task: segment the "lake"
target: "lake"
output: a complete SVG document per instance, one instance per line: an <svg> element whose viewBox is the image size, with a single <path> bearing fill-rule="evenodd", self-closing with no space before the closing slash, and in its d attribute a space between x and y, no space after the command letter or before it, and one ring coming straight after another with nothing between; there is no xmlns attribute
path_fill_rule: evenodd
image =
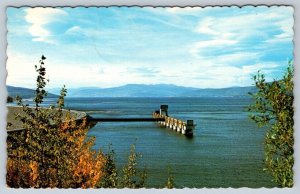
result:
<svg viewBox="0 0 300 194"><path fill-rule="evenodd" d="M263 142L265 130L260 128L248 118L247 106L252 103L251 99L245 98L225 98L218 98L66 98L66 106L71 109L84 111L94 117L151 117L153 111L158 110L161 104L169 104L169 116L182 119L193 119L197 125L194 131L194 137L190 139L169 129L159 127L155 122L113 122L99 123L90 130L88 135L96 137L95 149L101 149L106 152L110 144L116 154L117 166L120 167L125 164L132 144L136 144L136 152L143 154L139 162L140 167L146 166L148 172L147 187L163 187L168 177L168 166L175 177L175 187L194 187L198 188L205 187L272 187L276 186L271 180L271 176L263 172Z"/></svg>

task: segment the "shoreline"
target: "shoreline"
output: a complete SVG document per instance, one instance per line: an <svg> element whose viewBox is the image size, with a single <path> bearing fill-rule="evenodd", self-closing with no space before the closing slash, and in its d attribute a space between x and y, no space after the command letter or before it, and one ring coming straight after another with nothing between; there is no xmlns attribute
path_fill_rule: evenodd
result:
<svg viewBox="0 0 300 194"><path fill-rule="evenodd" d="M8 111L7 114L6 121L6 128L7 132L19 131L25 129L23 128L22 127L22 123L21 121L16 119L16 115L21 114L23 114L22 107L23 106L13 106L7 105L6 107ZM63 117L65 117L67 112L70 111L71 115L72 118L76 118L73 120L78 121L79 121L86 117L88 115L84 112L75 110L67 110L63 109ZM49 109L50 111L50 108L43 108L42 106L42 109ZM7 125L9 122L10 124L10 126ZM28 107L31 108L36 108L34 107ZM55 109L52 110L55 111Z"/></svg>

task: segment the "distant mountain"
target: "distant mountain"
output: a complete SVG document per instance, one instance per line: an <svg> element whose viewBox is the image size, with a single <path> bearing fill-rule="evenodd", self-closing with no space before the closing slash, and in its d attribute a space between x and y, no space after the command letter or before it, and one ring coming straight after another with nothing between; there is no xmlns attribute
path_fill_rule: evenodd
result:
<svg viewBox="0 0 300 194"><path fill-rule="evenodd" d="M94 93L102 89L98 87L80 87L78 88L67 88L67 97L95 97L95 96L91 94ZM60 94L61 88L52 88L47 91L49 92L58 95Z"/></svg>
<svg viewBox="0 0 300 194"><path fill-rule="evenodd" d="M168 84L144 85L146 84L129 84L124 86L109 88L93 88L95 87L89 88L91 87L85 88L86 87L80 88L72 88L68 89L68 97L168 97L177 96L182 93L189 92L196 90L198 89L196 88L184 87ZM50 92L57 94L58 94L58 90L56 89L50 89Z"/></svg>
<svg viewBox="0 0 300 194"><path fill-rule="evenodd" d="M234 87L215 89L200 89L186 93L186 96L193 97L246 97L248 96L249 98L249 94L247 93L251 92L252 93L257 91L256 87L252 86L248 86L246 87Z"/></svg>
<svg viewBox="0 0 300 194"><path fill-rule="evenodd" d="M78 88L72 88L68 89L67 97L237 97L235 96L244 97L249 96L247 92L252 92L256 91L255 87L251 86L247 87L235 87L216 89L201 89L197 88L189 87L178 86L170 84L157 84L153 85L137 84L129 84L124 86L109 88L86 87ZM51 89L49 91L56 94L59 94L59 88Z"/></svg>
<svg viewBox="0 0 300 194"><path fill-rule="evenodd" d="M35 90L27 88L19 87L9 86L5 86L7 87L8 95L9 96L10 96L14 98L17 96L19 96L23 98L33 98L35 95ZM48 93L47 97L51 98L56 97L57 97L59 96L51 93Z"/></svg>

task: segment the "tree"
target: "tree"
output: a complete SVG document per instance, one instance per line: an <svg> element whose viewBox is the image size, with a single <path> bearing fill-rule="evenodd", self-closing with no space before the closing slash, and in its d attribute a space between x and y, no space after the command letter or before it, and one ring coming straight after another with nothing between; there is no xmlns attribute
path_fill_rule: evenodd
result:
<svg viewBox="0 0 300 194"><path fill-rule="evenodd" d="M110 188L140 188L145 187L145 183L147 178L146 170L145 168L142 170L138 169L138 160L141 156L141 155L135 152L135 146L134 143L131 147L130 152L127 163L124 165L121 173L116 167L115 152L109 148L109 149L105 157L106 158L104 168L104 174L101 180L97 186L97 187Z"/></svg>
<svg viewBox="0 0 300 194"><path fill-rule="evenodd" d="M175 183L173 182L175 182L174 179L174 175L173 177L171 169L172 168L168 167L168 178L167 179L166 188L170 189L174 188Z"/></svg>
<svg viewBox="0 0 300 194"><path fill-rule="evenodd" d="M113 151L109 145L109 149L108 151L105 155L106 161L105 159L104 170L104 174L101 180L97 186L97 187L110 188L117 188L117 187L119 183L118 173L117 171L115 158L115 154L114 149Z"/></svg>
<svg viewBox="0 0 300 194"><path fill-rule="evenodd" d="M137 169L137 161L138 157L141 157L141 155L136 153L135 150L135 146L134 143L131 147L130 152L127 163L123 168L123 177L120 184L120 187L125 188L123 187L130 188L141 188L145 186L145 182L147 177L146 169L142 170Z"/></svg>
<svg viewBox="0 0 300 194"><path fill-rule="evenodd" d="M7 103L12 103L13 102L13 98L11 96L7 96Z"/></svg>
<svg viewBox="0 0 300 194"><path fill-rule="evenodd" d="M285 74L282 79L274 80L271 82L267 82L264 75L259 72L254 77L255 85L258 90L256 93L250 93L254 100L254 104L249 106L249 111L252 111L251 119L255 121L260 127L265 127L267 129L264 142L265 152L265 168L264 170L272 174L275 182L281 187L293 187L293 171L294 159L293 155L294 151L293 146L294 145L293 128L294 122L293 117L294 113L293 104L293 80L294 70L291 61Z"/></svg>
<svg viewBox="0 0 300 194"><path fill-rule="evenodd" d="M8 134L7 143L7 151L8 155L6 180L9 187L26 187L44 188L48 187L69 188L86 188L95 187L103 175L103 167L105 159L102 153L92 150L95 138L87 138L88 126L84 118L81 122L75 121L67 111L63 112L64 104L64 98L67 92L65 87L62 88L57 103L49 108L41 108L44 99L47 95L45 88L48 81L45 79L46 71L44 64L46 58L42 56L39 66L34 66L38 74L34 100L35 104L34 109L25 104L20 97L16 98L18 105L22 107L23 114L17 115L15 119L19 119L22 123L24 130L13 132Z"/></svg>

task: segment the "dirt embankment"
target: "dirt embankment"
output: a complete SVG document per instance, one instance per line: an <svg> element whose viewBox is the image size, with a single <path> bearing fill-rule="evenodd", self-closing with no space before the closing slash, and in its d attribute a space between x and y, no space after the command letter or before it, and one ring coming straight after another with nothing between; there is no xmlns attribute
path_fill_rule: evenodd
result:
<svg viewBox="0 0 300 194"><path fill-rule="evenodd" d="M14 106L7 106L8 110L7 119L7 129L8 131L13 130L17 130L22 129L22 122L18 119L16 119L16 115L24 115L24 113L22 109L22 107ZM70 113L71 113L71 117L75 119L73 120L79 120L87 116L88 115L84 112L77 111L71 110ZM63 117L65 118L66 113L68 112L67 110L63 110ZM54 109L48 110L53 111L57 111Z"/></svg>

